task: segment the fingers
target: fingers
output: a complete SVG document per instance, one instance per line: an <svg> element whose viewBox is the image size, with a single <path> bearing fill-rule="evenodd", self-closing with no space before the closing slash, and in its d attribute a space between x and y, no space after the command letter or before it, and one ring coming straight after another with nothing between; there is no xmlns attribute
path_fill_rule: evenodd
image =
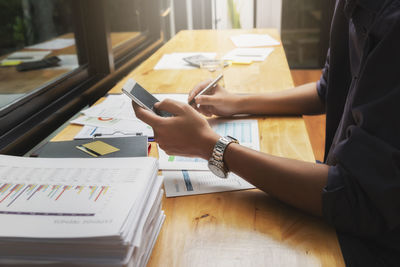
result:
<svg viewBox="0 0 400 267"><path fill-rule="evenodd" d="M213 114L212 107L208 106L200 106L198 109L199 112L208 117L211 117Z"/></svg>
<svg viewBox="0 0 400 267"><path fill-rule="evenodd" d="M158 124L158 123L162 122L163 118L159 116L153 112L147 110L141 107L134 102L132 100L132 105L134 109L136 115L139 119L153 127L153 126Z"/></svg>
<svg viewBox="0 0 400 267"><path fill-rule="evenodd" d="M202 96L197 96L195 99L196 104L205 105L210 105L212 106L218 103L220 100L216 97L212 95L200 95Z"/></svg>
<svg viewBox="0 0 400 267"><path fill-rule="evenodd" d="M188 96L188 102L190 102L194 97L195 96L209 84L213 80L209 79L202 82L201 82L194 87L190 92Z"/></svg>
<svg viewBox="0 0 400 267"><path fill-rule="evenodd" d="M161 102L156 103L155 106L156 109L166 111L175 115L181 115L185 113L186 113L188 105L185 103L170 99L166 99Z"/></svg>

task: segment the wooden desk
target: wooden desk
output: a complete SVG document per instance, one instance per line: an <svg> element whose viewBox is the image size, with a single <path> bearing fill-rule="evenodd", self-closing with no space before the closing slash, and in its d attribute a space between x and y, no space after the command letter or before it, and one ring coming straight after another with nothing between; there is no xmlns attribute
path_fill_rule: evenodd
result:
<svg viewBox="0 0 400 267"><path fill-rule="evenodd" d="M307 215L278 201L258 190L241 191L163 199L163 208L167 217L153 252L148 266L305 266L345 266L334 229L324 223L321 219ZM204 30L200 31L182 31L133 71L109 92L119 93L123 84L128 77L132 77L145 87L154 93L186 93L197 83L210 75L206 70L153 70L154 66L164 53L193 51L216 52L221 56L234 47L229 38L230 35L249 32L268 33L279 40L278 32L271 30L259 30L245 31L241 30L221 31ZM242 93L266 92L291 88L293 84L282 46L278 46L265 62L255 63L249 66L231 66L224 70L226 87L233 92ZM308 138L303 119L299 117L259 117L261 151L275 155L310 161L315 161ZM53 140L62 140L71 139L80 129L76 126L69 126Z"/></svg>
<svg viewBox="0 0 400 267"><path fill-rule="evenodd" d="M21 94L30 92L43 85L50 82L71 71L70 69L53 69L51 68L34 70L23 72L18 72L15 67L0 67L0 94ZM141 34L138 32L115 32L111 34L111 43L113 48L115 48L127 41ZM49 56L55 56L64 54L71 55L76 55L76 48L74 45L58 50L53 50ZM74 34L70 33L57 37L60 38L74 38ZM24 49L21 51L44 51L42 50ZM6 56L2 56L0 60L7 57Z"/></svg>

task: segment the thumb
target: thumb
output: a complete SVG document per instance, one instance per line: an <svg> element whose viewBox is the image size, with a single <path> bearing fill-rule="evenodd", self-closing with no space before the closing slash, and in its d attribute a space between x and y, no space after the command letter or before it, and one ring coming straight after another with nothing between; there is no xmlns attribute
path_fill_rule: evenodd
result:
<svg viewBox="0 0 400 267"><path fill-rule="evenodd" d="M163 118L159 116L154 113L143 108L138 105L133 101L132 100L132 105L134 109L136 115L138 119L139 119L153 127L155 125L159 124Z"/></svg>
<svg viewBox="0 0 400 267"><path fill-rule="evenodd" d="M202 96L198 96L194 99L196 100L196 104L205 105L215 105L219 101L215 96L205 95L200 95Z"/></svg>
<svg viewBox="0 0 400 267"><path fill-rule="evenodd" d="M170 113L175 115L179 115L184 113L183 108L184 104L185 105L187 104L174 100L170 99L166 99L160 102L158 102L153 106L158 110L162 110Z"/></svg>

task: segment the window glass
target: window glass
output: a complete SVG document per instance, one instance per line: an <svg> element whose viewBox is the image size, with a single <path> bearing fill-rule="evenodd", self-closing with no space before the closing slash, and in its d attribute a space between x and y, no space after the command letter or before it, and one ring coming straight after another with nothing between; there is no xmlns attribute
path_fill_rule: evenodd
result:
<svg viewBox="0 0 400 267"><path fill-rule="evenodd" d="M115 63L118 59L118 58L130 52L132 48L138 47L141 43L145 41L149 34L152 21L158 23L157 20L160 15L159 7L156 0L114 0L112 1L106 1L106 13L110 29L110 36L115 59Z"/></svg>
<svg viewBox="0 0 400 267"><path fill-rule="evenodd" d="M298 68L307 67L305 68L319 67L321 52L321 25L322 13L321 6L323 1L315 0L283 0L282 5L282 31L281 29L282 40L288 60L289 64L291 68Z"/></svg>
<svg viewBox="0 0 400 267"><path fill-rule="evenodd" d="M59 79L66 74L79 67L76 53L73 23L73 12L70 0L0 0L0 110L28 95L37 92L46 85ZM48 64L44 67L39 69L32 69L32 65L26 63L46 59Z"/></svg>

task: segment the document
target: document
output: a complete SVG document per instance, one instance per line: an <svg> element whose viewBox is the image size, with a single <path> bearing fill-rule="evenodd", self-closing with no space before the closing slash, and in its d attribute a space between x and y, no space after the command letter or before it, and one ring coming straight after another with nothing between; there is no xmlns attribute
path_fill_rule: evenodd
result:
<svg viewBox="0 0 400 267"><path fill-rule="evenodd" d="M71 46L75 45L75 39L71 38L59 38L55 39L37 44L31 46L25 47L31 49L51 50L56 50L65 48Z"/></svg>
<svg viewBox="0 0 400 267"><path fill-rule="evenodd" d="M196 69L197 67L191 65L185 61L184 62L183 58L191 56L199 55L199 54L210 59L215 59L216 55L216 53L196 52L192 52L190 53L178 53L164 54L162 57L155 66L153 70L177 69Z"/></svg>
<svg viewBox="0 0 400 267"><path fill-rule="evenodd" d="M135 120L118 119L101 117L92 117L82 116L71 121L72 124L76 124L81 125L95 127L89 134L92 138L97 132L96 136L100 136L105 137L109 135L119 134L124 136L137 135L145 135L153 138L154 134L153 129L147 124L137 119ZM80 136L87 135L89 130L91 129L87 128L81 134Z"/></svg>
<svg viewBox="0 0 400 267"><path fill-rule="evenodd" d="M228 52L223 58L225 60L241 62L242 61L263 61L271 54L274 49L272 48L237 48Z"/></svg>
<svg viewBox="0 0 400 267"><path fill-rule="evenodd" d="M219 135L224 136L229 135L237 139L241 145L248 147L255 150L260 150L258 123L258 120L250 120L246 119L238 120L231 120L211 119L209 122L211 126ZM194 158L170 155L166 154L167 153L158 147L159 155L159 162L161 170L208 170L207 161L199 158Z"/></svg>
<svg viewBox="0 0 400 267"><path fill-rule="evenodd" d="M83 114L89 117L95 117L110 118L130 120L137 120L136 116L132 107L132 100L124 94L120 94L118 95L110 95L102 102L89 108L82 111ZM183 102L187 102L188 94L154 94L155 97L161 101L168 98Z"/></svg>
<svg viewBox="0 0 400 267"><path fill-rule="evenodd" d="M254 186L238 176L232 173L230 173L227 179L222 179L216 176L211 171L191 171L184 170L180 171L163 171L165 192L167 197L171 197L202 194L220 192L248 189L256 188Z"/></svg>
<svg viewBox="0 0 400 267"><path fill-rule="evenodd" d="M80 139L90 139L99 137L104 138L126 137L140 135L147 136L151 138L154 136L152 128L147 128L142 132L128 133L130 132L126 133L123 131L119 131L109 128L98 127L92 126L84 125L80 132L73 138L77 140Z"/></svg>
<svg viewBox="0 0 400 267"><path fill-rule="evenodd" d="M132 100L128 97L122 94L118 95L108 95L104 101L98 104L94 105L89 108L82 111L82 113L88 117L97 117L110 118L132 120L137 120L136 116L132 107Z"/></svg>
<svg viewBox="0 0 400 267"><path fill-rule="evenodd" d="M138 135L144 135L152 138L154 135L152 128L143 122L137 119L131 104L131 99L122 93L121 95L110 95L102 102L82 111L85 116L80 117L70 122L81 125L85 125L82 129L73 139L87 139L95 137L120 137ZM168 98L183 102L187 102L187 94L154 94L155 97L161 101Z"/></svg>
<svg viewBox="0 0 400 267"><path fill-rule="evenodd" d="M232 41L235 45L237 47L252 47L269 46L273 46L278 45L281 43L267 34L242 34L240 35L232 36L230 37Z"/></svg>

